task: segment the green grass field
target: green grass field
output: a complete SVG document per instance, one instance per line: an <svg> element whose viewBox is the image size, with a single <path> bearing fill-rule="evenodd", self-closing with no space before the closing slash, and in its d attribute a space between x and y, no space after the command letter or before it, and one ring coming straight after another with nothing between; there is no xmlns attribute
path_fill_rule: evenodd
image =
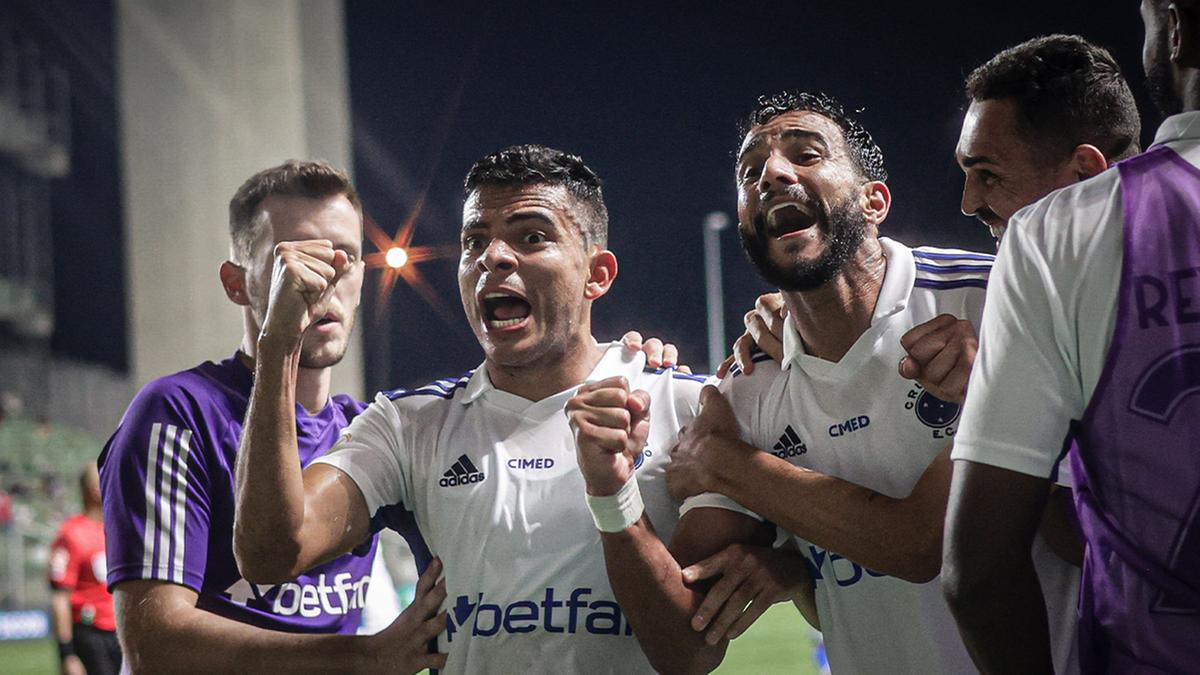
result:
<svg viewBox="0 0 1200 675"><path fill-rule="evenodd" d="M722 675L757 675L783 673L802 675L817 675L807 626L797 611L789 604L779 604L772 608L744 635L733 642L722 665L716 672ZM49 675L57 673L56 651L51 640L0 642L0 671L6 675Z"/></svg>

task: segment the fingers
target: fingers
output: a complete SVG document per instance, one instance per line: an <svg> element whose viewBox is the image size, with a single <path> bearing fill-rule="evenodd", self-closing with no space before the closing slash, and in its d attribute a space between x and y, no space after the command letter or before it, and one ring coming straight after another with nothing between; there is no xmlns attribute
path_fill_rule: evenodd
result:
<svg viewBox="0 0 1200 675"><path fill-rule="evenodd" d="M427 619L422 623L414 633L414 643L421 645L429 642L442 633L446 628L448 615L448 611L442 611Z"/></svg>
<svg viewBox="0 0 1200 675"><path fill-rule="evenodd" d="M733 364L737 362L737 358L735 354L728 357L719 365L715 374L717 378L724 378L728 373ZM738 342L735 341L734 348L736 354L738 347Z"/></svg>
<svg viewBox="0 0 1200 675"><path fill-rule="evenodd" d="M746 332L736 340L733 346L733 358L744 374L748 374L752 373L754 368L753 358L753 352L756 347L753 336Z"/></svg>
<svg viewBox="0 0 1200 675"><path fill-rule="evenodd" d="M436 584L443 570L443 564L439 557L434 557L430 562L425 571L419 577L415 589L415 595L419 597L430 592L430 591Z"/></svg>
<svg viewBox="0 0 1200 675"><path fill-rule="evenodd" d="M613 454L623 453L629 444L630 435L625 426L620 428L597 425L587 419L578 417L573 419L577 432L577 440L586 439L590 445L597 447L606 452Z"/></svg>
<svg viewBox="0 0 1200 675"><path fill-rule="evenodd" d="M728 555L729 547L720 552L703 560L686 567L682 571L683 580L685 584L689 584L715 576L723 571L728 559Z"/></svg>
<svg viewBox="0 0 1200 675"><path fill-rule="evenodd" d="M627 392L629 387L628 380L622 376L614 376L599 381L583 384L577 391L577 395L579 395L604 389L621 389Z"/></svg>
<svg viewBox="0 0 1200 675"><path fill-rule="evenodd" d="M623 335L621 340L626 349L634 352L642 350L643 338L639 332L635 331L629 331Z"/></svg>
<svg viewBox="0 0 1200 675"><path fill-rule="evenodd" d="M746 631L772 604L769 600L760 594L746 608L741 615L725 633L723 638L732 640L738 637Z"/></svg>
<svg viewBox="0 0 1200 675"><path fill-rule="evenodd" d="M951 326L958 320L953 316L948 314L941 314L934 318L909 330L901 338L901 344L906 352L912 353L912 347L928 335Z"/></svg>
<svg viewBox="0 0 1200 675"><path fill-rule="evenodd" d="M678 366L679 355L677 346L671 343L668 343L663 345L662 363L662 367L668 368ZM682 367L677 368L682 370Z"/></svg>
<svg viewBox="0 0 1200 675"><path fill-rule="evenodd" d="M755 314L761 319L768 330L777 340L781 340L786 317L786 308L781 293L762 294L756 301Z"/></svg>
<svg viewBox="0 0 1200 675"><path fill-rule="evenodd" d="M743 578L713 620L705 636L705 642L713 646L723 639L732 639L726 636L731 626L738 622L744 615L748 606L755 597L756 589L751 585L752 579Z"/></svg>
<svg viewBox="0 0 1200 675"><path fill-rule="evenodd" d="M747 317L746 323L747 334L751 336L760 350L769 355L777 361L781 361L783 352L782 335L782 320L775 328L778 332L773 331L772 329L756 311Z"/></svg>

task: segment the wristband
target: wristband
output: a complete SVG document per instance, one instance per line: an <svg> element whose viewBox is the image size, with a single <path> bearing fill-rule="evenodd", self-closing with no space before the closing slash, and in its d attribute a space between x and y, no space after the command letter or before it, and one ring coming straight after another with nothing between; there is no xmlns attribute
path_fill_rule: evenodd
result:
<svg viewBox="0 0 1200 675"><path fill-rule="evenodd" d="M601 496L585 495L587 503L597 529L602 532L615 533L626 530L640 519L644 511L644 504L641 497L635 473L631 473L630 477L616 494L609 496Z"/></svg>
<svg viewBox="0 0 1200 675"><path fill-rule="evenodd" d="M70 656L75 655L75 650L73 646L73 641L67 640L69 641L62 641L58 642L58 646L60 661L65 659Z"/></svg>

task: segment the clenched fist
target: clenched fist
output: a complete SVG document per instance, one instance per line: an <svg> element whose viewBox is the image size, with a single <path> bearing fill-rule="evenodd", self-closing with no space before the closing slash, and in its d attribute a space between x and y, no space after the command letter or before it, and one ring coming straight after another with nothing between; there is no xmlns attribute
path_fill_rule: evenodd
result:
<svg viewBox="0 0 1200 675"><path fill-rule="evenodd" d="M309 326L323 318L330 310L332 297L338 281L352 264L346 252L335 248L329 240L284 241L276 245L268 307L259 339L277 340L293 348L299 345L304 332Z"/></svg>
<svg viewBox="0 0 1200 675"><path fill-rule="evenodd" d="M565 408L576 439L578 463L586 483L588 493L594 496L605 496L616 494L634 472L634 460L646 444L650 427L650 396L643 390L630 391L627 378L617 376L582 386Z"/></svg>

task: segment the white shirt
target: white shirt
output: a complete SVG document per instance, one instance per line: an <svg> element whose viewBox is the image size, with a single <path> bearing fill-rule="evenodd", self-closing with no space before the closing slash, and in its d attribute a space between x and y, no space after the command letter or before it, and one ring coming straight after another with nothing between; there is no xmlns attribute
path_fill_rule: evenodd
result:
<svg viewBox="0 0 1200 675"><path fill-rule="evenodd" d="M382 395L350 425L343 439L321 460L346 472L359 486L373 515L394 504L411 510L431 552L444 561L450 626L439 639L439 649L449 654L446 673L653 673L616 601L608 581L602 544L585 501L585 484L576 462L576 447L563 409L576 387L534 403L493 387L483 365L465 378L443 381L415 390ZM645 389L651 396L651 432L636 473L646 510L662 541L669 541L678 519L678 506L669 496L663 472L679 428L696 416L702 378L665 371L644 371L644 354L629 355L618 342L611 344L587 381L624 374L633 389Z"/></svg>
<svg viewBox="0 0 1200 675"><path fill-rule="evenodd" d="M957 434L959 406L936 399L918 384L900 377L897 368L904 353L899 340L908 330L945 312L979 325L992 255L923 247L914 250L881 237L888 267L870 326L837 364L806 354L793 322L786 322L783 365L768 360L757 364L753 375L733 375L721 384L736 412L746 441L800 466L855 483L896 499L909 495L921 475ZM941 593L938 579L919 585L875 572L828 550L797 538L797 543L815 577L817 607L831 669L835 673L961 673L976 672ZM1034 557L1052 615L1056 617L1055 662L1061 670L1074 662L1074 610L1078 589L1078 571L1054 555L1039 537ZM702 496L684 507L721 504L711 496Z"/></svg>
<svg viewBox="0 0 1200 675"><path fill-rule="evenodd" d="M1115 324L1123 251L1123 210L1118 169L1112 168L1093 178L1055 192L1013 215L993 275L968 402L952 457L995 466L1039 477L1048 476L1062 451L1070 421L1081 419L1104 368ZM1200 166L1200 111L1168 117L1158 130L1154 145L1165 144L1194 166Z"/></svg>

